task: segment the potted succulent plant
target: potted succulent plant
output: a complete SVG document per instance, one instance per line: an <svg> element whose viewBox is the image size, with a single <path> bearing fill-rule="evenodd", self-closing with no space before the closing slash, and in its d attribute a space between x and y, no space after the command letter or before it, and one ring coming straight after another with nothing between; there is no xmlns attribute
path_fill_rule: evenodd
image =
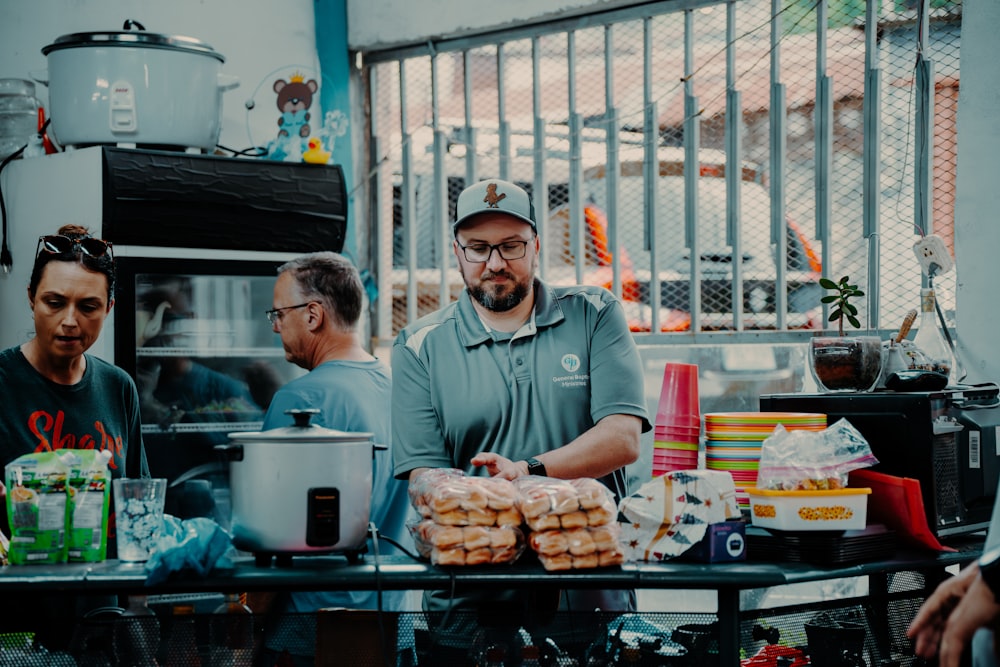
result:
<svg viewBox="0 0 1000 667"><path fill-rule="evenodd" d="M811 367L816 381L824 391L872 391L880 377L882 362L882 349L880 337L873 335L845 335L845 321L856 330L861 328L857 307L850 300L854 298L864 296L864 292L850 282L850 277L845 275L837 282L825 277L820 279L820 285L830 293L822 297L821 303L833 305L828 321L838 321L838 336L816 336L810 340Z"/></svg>

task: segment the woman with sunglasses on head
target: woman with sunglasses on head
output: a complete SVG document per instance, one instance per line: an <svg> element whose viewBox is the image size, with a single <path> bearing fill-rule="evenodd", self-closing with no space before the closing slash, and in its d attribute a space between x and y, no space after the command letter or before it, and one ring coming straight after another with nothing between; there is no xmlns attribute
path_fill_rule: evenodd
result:
<svg viewBox="0 0 1000 667"><path fill-rule="evenodd" d="M90 235L86 228L67 224L54 235L40 237L27 291L28 303L34 323L34 336L23 344L0 351L0 468L23 454L62 449L97 449L111 452L109 466L112 477L138 477L146 468L141 436L138 392L130 375L108 362L86 353L97 340L114 303L115 266L111 244ZM57 621L35 617L35 632L56 629ZM15 618L32 619L21 605L14 605ZM11 614L1 614L0 632L8 631ZM10 535L4 511L0 519L5 535ZM109 542L108 557L115 557L113 545ZM53 645L61 638L52 637Z"/></svg>

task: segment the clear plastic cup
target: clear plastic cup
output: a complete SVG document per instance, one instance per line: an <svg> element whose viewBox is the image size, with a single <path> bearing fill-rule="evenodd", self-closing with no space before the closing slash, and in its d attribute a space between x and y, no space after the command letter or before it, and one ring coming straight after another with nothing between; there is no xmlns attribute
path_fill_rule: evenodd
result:
<svg viewBox="0 0 1000 667"><path fill-rule="evenodd" d="M165 493L167 485L166 478L144 478L138 479L118 478L113 480L113 487L116 517L116 532L118 559L127 562L142 562L148 560L163 530Z"/></svg>

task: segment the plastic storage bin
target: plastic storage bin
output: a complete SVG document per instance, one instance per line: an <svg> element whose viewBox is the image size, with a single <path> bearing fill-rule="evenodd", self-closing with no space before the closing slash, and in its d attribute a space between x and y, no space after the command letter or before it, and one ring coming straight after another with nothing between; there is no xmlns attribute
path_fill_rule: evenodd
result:
<svg viewBox="0 0 1000 667"><path fill-rule="evenodd" d="M793 531L844 530L865 529L868 498L871 488L848 488L843 489L820 491L781 491L757 489L748 490L751 521L753 525L765 528Z"/></svg>

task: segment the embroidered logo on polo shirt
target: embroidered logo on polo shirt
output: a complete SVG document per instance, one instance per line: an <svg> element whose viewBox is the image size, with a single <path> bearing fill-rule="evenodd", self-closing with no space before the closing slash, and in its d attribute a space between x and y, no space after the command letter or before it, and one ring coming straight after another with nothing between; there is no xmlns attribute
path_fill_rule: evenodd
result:
<svg viewBox="0 0 1000 667"><path fill-rule="evenodd" d="M561 362L562 367L568 372L572 373L576 371L580 368L580 358L576 355L571 353L563 356Z"/></svg>
<svg viewBox="0 0 1000 667"><path fill-rule="evenodd" d="M558 376L553 377L552 381L564 388L575 387L586 387L589 383L589 374L583 373L578 373L582 365L580 358L575 354L567 353L560 360L561 365L568 375Z"/></svg>

